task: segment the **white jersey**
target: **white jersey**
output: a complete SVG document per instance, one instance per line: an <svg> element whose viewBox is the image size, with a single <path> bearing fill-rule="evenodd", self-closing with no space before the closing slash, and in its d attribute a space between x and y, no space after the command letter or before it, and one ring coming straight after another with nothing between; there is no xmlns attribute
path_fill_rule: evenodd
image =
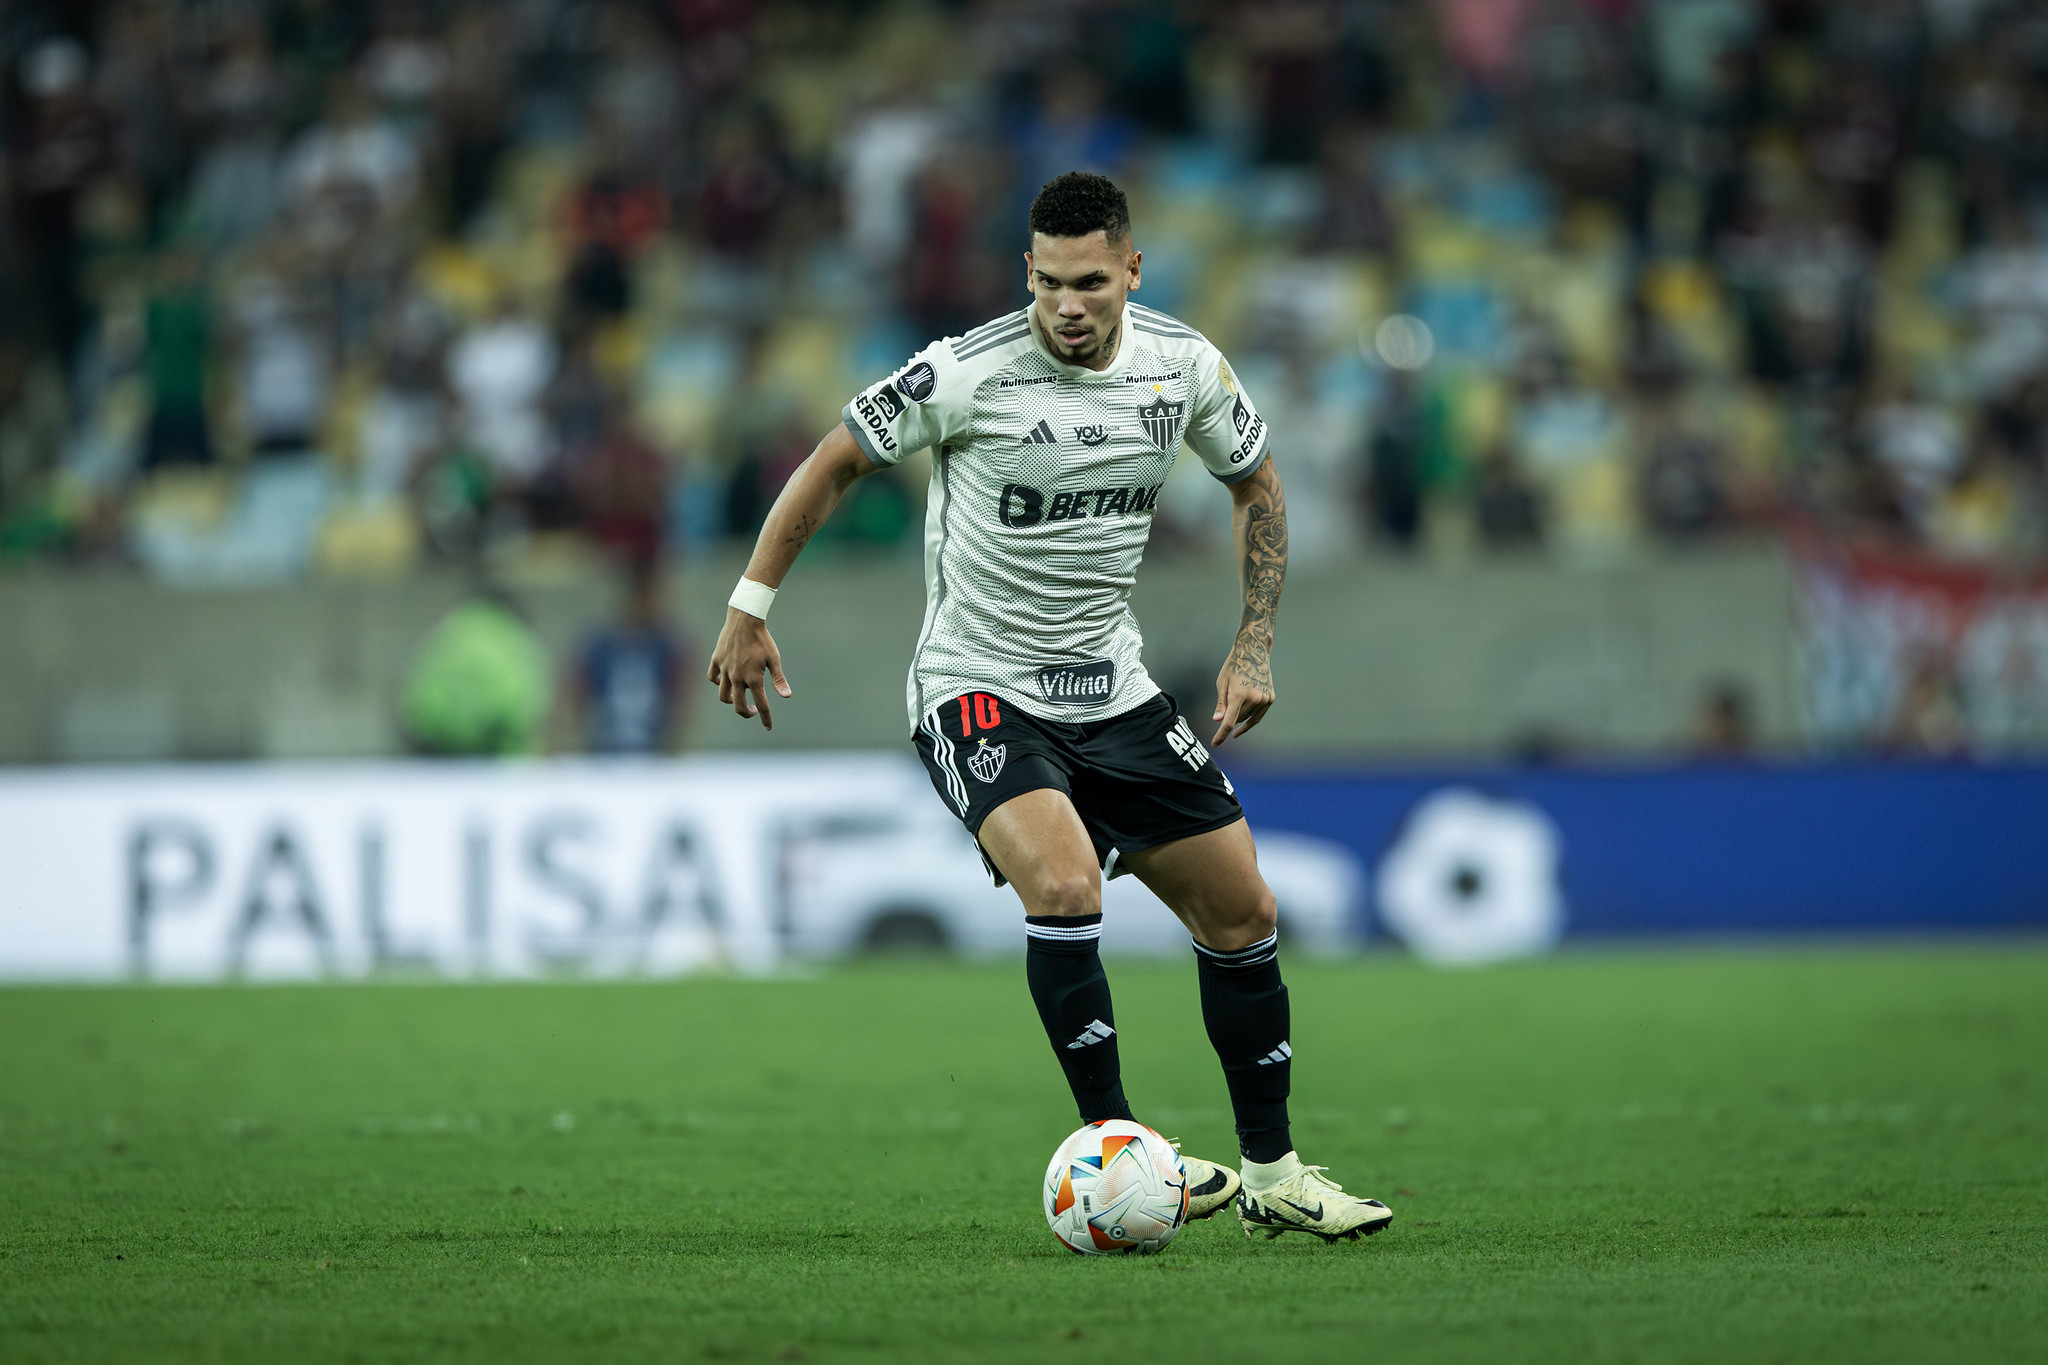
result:
<svg viewBox="0 0 2048 1365"><path fill-rule="evenodd" d="M1127 301L1116 359L1101 373L1061 362L1047 351L1030 307L926 348L895 374L854 396L842 420L871 460L886 465L927 446L935 451L924 548L927 606L906 690L912 729L934 708L965 692L988 692L1044 719L1081 722L1122 714L1158 693L1141 660L1142 638L1128 603L1161 487L1184 442L1218 479L1231 484L1249 476L1267 455L1267 428L1219 351L1200 334L1169 316Z"/></svg>

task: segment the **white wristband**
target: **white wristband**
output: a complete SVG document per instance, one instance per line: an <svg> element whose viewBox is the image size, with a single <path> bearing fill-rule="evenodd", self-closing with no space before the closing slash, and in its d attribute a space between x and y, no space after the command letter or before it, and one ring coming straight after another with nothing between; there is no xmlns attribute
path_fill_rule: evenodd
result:
<svg viewBox="0 0 2048 1365"><path fill-rule="evenodd" d="M765 621L776 594L777 589L742 576L729 599L728 606Z"/></svg>

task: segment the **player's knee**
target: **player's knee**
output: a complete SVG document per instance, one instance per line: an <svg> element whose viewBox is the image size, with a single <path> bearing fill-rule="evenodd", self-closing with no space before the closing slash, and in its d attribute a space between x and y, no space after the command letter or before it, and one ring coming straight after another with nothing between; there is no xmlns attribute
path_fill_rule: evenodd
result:
<svg viewBox="0 0 2048 1365"><path fill-rule="evenodd" d="M1227 922L1227 938L1232 948L1246 948L1271 935L1280 925L1280 903L1268 889L1261 885L1255 896L1237 903L1230 915L1218 915Z"/></svg>
<svg viewBox="0 0 2048 1365"><path fill-rule="evenodd" d="M1277 900L1270 889L1261 887L1260 893L1249 909L1244 929L1254 941L1271 936L1278 930L1278 909Z"/></svg>
<svg viewBox="0 0 2048 1365"><path fill-rule="evenodd" d="M1271 892L1262 886L1259 896L1251 908L1251 923L1247 925L1255 937L1272 937L1280 927L1280 904Z"/></svg>
<svg viewBox="0 0 2048 1365"><path fill-rule="evenodd" d="M1081 916L1099 913L1101 907L1100 878L1092 869L1080 872L1047 875L1038 880L1035 890L1036 913L1061 916Z"/></svg>
<svg viewBox="0 0 2048 1365"><path fill-rule="evenodd" d="M1277 903L1271 891L1261 886L1255 894L1201 901L1194 905L1182 907L1182 916L1194 931L1198 941L1217 951L1236 952L1250 947L1273 935L1277 927Z"/></svg>

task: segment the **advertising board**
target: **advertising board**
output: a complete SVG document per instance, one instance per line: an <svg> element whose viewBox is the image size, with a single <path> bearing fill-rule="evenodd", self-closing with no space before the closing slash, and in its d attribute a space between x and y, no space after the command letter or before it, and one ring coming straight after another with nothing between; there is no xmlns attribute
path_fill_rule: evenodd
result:
<svg viewBox="0 0 2048 1365"><path fill-rule="evenodd" d="M942 948L974 956L1019 953L1024 942L1014 893L993 886L971 841L908 753L635 762L396 763L47 769L0 772L0 977L60 979L278 979L420 974L444 977L644 976L714 969L751 975L871 948ZM1274 832L1260 852L1299 943L1313 951L1338 951L1354 943L1364 882L1353 854L1329 842ZM1105 888L1108 952L1187 954L1188 935L1136 878L1122 877Z"/></svg>
<svg viewBox="0 0 2048 1365"><path fill-rule="evenodd" d="M971 841L906 753L633 762L395 763L43 769L0 772L0 977L11 979L255 980L393 975L490 978L649 976L704 970L757 973L872 949L936 948L976 957L1019 953L1023 943L1014 893L991 886ZM1921 762L1545 769L1460 767L1396 772L1233 769L1291 952L1343 952L1384 933L1432 963L1464 965L1545 952L1567 937L2048 929L2048 767ZM1134 876L1105 884L1105 953L1187 954L1187 934Z"/></svg>
<svg viewBox="0 0 2048 1365"><path fill-rule="evenodd" d="M0 778L0 970L11 976L196 978L349 975L414 969L447 975L508 976L665 972L720 965L746 973L772 969L780 959L773 898L777 850L793 828L823 817L932 801L915 763L856 756L673 763L399 763L18 771Z"/></svg>

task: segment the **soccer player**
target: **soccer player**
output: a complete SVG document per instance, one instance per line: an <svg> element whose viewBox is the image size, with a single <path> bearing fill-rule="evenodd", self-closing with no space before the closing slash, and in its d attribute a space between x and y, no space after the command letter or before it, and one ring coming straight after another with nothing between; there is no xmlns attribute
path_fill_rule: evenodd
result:
<svg viewBox="0 0 2048 1365"><path fill-rule="evenodd" d="M1208 1217L1234 1201L1246 1235L1302 1230L1330 1241L1379 1231L1393 1216L1384 1203L1351 1195L1298 1158L1289 1135L1289 1005L1276 954L1276 908L1231 784L1169 697L1147 675L1129 597L1161 486L1184 445L1229 489L1242 579L1241 627L1218 676L1210 745L1220 746L1259 723L1275 700L1269 657L1287 553L1286 508L1263 421L1217 348L1182 322L1128 300L1142 279L1125 195L1105 176L1072 171L1045 184L1029 209L1028 307L926 348L892 376L861 391L777 498L734 595L707 672L724 703L772 728L770 693L792 695L764 618L794 559L854 481L927 446L935 452L926 528L927 607L906 687L912 737L939 793L975 837L992 876L1015 887L1025 909L1028 986L1084 1122L1133 1117L1122 1087L1111 995L1098 955L1102 878L1134 873L1187 925L1194 942L1205 1027L1226 1076L1243 1160L1243 1171L1189 1157L1190 1217Z"/></svg>

